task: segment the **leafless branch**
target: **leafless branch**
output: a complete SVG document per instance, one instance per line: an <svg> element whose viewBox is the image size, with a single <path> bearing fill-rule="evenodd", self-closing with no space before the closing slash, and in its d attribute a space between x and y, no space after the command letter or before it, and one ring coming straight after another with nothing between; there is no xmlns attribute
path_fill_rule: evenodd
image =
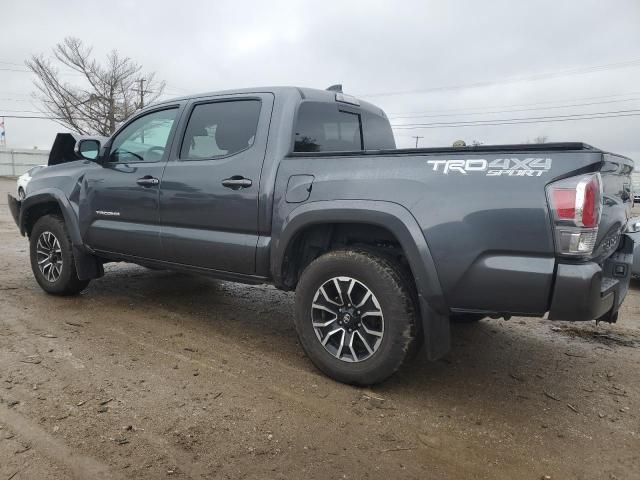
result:
<svg viewBox="0 0 640 480"><path fill-rule="evenodd" d="M52 61L41 55L32 56L25 64L36 76L35 84L42 111L62 126L80 134L94 134L109 136L114 132L119 124L145 105L152 103L162 95L166 82L156 81L154 72L143 74L141 66L128 57L123 57L116 49L108 54L105 62L101 63L93 57L91 47L85 46L81 40L73 37L68 37L52 49ZM62 79L63 75L54 63L72 72L74 80L73 84Z"/></svg>

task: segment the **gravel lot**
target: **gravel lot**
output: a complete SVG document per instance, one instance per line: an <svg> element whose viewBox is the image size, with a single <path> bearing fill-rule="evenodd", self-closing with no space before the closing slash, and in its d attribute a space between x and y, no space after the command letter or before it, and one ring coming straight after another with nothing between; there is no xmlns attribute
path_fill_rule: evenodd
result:
<svg viewBox="0 0 640 480"><path fill-rule="evenodd" d="M455 479L468 478L543 479L640 479L640 282L635 281L616 325L588 323L574 324L535 319L487 320L453 329L453 349L445 359L430 364L422 355L385 384L366 390L334 383L316 371L300 350L292 324L293 296L267 286L250 287L121 264L108 266L108 273L76 298L57 298L44 294L31 276L26 239L20 237L6 206L6 192L13 189L14 181L0 179L0 480L87 478L156 478Z"/></svg>

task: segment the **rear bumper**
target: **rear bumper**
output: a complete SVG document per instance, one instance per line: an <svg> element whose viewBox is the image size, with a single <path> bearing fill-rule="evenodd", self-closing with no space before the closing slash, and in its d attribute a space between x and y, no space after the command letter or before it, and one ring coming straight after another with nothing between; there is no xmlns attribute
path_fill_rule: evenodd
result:
<svg viewBox="0 0 640 480"><path fill-rule="evenodd" d="M584 321L596 319L607 321L615 321L617 312L627 293L632 270L634 242L632 238L627 235L623 235L619 249L601 265L591 262L579 264L558 264L549 317L553 320Z"/></svg>
<svg viewBox="0 0 640 480"><path fill-rule="evenodd" d="M21 205L22 202L10 194L8 194L7 202L13 218L17 226L21 226L19 224Z"/></svg>

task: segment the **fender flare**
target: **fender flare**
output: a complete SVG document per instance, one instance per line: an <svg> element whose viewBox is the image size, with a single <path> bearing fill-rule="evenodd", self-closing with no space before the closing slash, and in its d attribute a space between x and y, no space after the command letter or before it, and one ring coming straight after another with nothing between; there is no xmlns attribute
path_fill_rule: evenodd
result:
<svg viewBox="0 0 640 480"><path fill-rule="evenodd" d="M22 202L19 220L19 225L20 231L23 236L27 234L25 223L29 210L41 204L54 202L59 206L65 221L66 226L74 246L82 246L83 244L80 232L78 218L70 202L61 190L51 188L40 190L37 193L26 197Z"/></svg>
<svg viewBox="0 0 640 480"><path fill-rule="evenodd" d="M404 207L394 202L366 200L331 200L305 203L294 209L282 222L282 226L274 236L271 257L272 275L277 284L282 281L282 269L286 252L291 242L299 232L310 225L328 223L365 223L379 226L387 229L397 238L405 254L414 277L418 293L422 323L428 357L433 360L441 357L450 349L449 312L431 253L423 233L413 215Z"/></svg>
<svg viewBox="0 0 640 480"><path fill-rule="evenodd" d="M61 190L50 188L41 190L36 194L26 197L21 204L19 220L18 221L20 232L23 236L27 234L25 223L29 210L45 203L56 203L61 210L67 230L71 239L77 275L80 280L98 278L104 275L103 265L101 261L86 251L80 231L78 217L71 203Z"/></svg>

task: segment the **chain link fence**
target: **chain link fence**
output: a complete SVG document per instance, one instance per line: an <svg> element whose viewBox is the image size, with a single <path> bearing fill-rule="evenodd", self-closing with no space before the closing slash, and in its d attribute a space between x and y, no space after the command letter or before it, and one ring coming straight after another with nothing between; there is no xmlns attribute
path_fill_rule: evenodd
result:
<svg viewBox="0 0 640 480"><path fill-rule="evenodd" d="M49 151L40 150L14 149L8 149L0 148L0 176L16 177L21 175L34 166L41 165L45 165L48 163Z"/></svg>

